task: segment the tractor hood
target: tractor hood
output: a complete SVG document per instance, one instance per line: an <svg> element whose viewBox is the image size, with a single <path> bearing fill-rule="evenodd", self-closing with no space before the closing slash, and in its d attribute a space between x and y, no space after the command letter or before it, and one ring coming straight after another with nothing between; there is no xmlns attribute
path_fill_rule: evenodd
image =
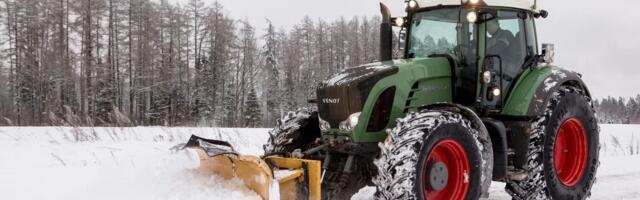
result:
<svg viewBox="0 0 640 200"><path fill-rule="evenodd" d="M337 128L340 122L346 120L349 115L362 111L362 108L373 86L380 80L398 72L398 68L394 66L386 65L382 63L375 63L346 69L321 83L317 91L318 107L319 114L322 119L328 122L332 128Z"/></svg>

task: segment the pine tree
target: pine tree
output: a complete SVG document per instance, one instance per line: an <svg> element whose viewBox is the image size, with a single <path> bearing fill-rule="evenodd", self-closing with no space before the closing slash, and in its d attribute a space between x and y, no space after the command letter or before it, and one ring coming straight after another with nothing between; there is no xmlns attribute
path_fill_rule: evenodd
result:
<svg viewBox="0 0 640 200"><path fill-rule="evenodd" d="M247 127L260 127L262 123L262 115L259 100L257 96L256 92L253 86L250 86L245 103L244 104L244 112L243 110L244 116L243 115L244 122L244 126Z"/></svg>
<svg viewBox="0 0 640 200"><path fill-rule="evenodd" d="M628 123L630 123L635 124L640 122L640 120L638 119L640 112L640 102L636 101L636 98L630 98L627 104L627 113Z"/></svg>
<svg viewBox="0 0 640 200"><path fill-rule="evenodd" d="M278 47L277 40L277 34L274 26L271 21L267 20L268 25L266 33L263 37L264 44L262 52L264 59L264 71L266 74L266 90L263 95L266 101L266 119L268 125L273 125L278 117L281 109L280 106L281 91L280 88L280 80L277 51Z"/></svg>
<svg viewBox="0 0 640 200"><path fill-rule="evenodd" d="M226 88L225 89L222 103L223 109L223 123L222 125L226 127L233 127L235 123L237 112L235 108L235 98L236 100L234 89L235 89L235 85L231 84L227 84Z"/></svg>

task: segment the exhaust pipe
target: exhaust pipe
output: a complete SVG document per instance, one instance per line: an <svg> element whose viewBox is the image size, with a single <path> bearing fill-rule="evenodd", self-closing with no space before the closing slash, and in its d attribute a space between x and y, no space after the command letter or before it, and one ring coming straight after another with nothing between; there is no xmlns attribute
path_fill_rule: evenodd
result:
<svg viewBox="0 0 640 200"><path fill-rule="evenodd" d="M382 22L380 26L380 61L384 61L391 60L392 56L393 48L392 49L393 41L392 43L393 32L391 24L391 16L389 8L380 1L380 5L382 17Z"/></svg>

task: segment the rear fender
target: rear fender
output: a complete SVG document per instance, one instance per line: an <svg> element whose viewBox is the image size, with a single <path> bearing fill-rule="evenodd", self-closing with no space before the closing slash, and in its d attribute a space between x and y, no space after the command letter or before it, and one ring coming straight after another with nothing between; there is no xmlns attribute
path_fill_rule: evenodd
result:
<svg viewBox="0 0 640 200"><path fill-rule="evenodd" d="M549 101L551 96L559 87L569 85L583 90L590 97L588 89L582 80L581 75L575 72L560 68L556 66L547 65L542 67L532 68L525 72L515 85L508 97L501 115L509 116L534 117L543 114Z"/></svg>

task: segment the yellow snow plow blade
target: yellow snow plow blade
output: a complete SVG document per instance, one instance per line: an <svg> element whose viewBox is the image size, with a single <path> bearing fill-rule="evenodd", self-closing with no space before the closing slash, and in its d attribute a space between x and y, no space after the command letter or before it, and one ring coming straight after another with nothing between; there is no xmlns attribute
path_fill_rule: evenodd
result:
<svg viewBox="0 0 640 200"><path fill-rule="evenodd" d="M262 159L256 156L239 155L229 143L222 141L210 140L202 138L196 136L192 136L188 143L183 147L193 149L198 153L200 160L200 164L199 171L208 175L216 175L228 179L232 179L237 178L243 181L246 187L254 191L265 200L275 200L279 199L288 200L302 199L321 200L321 182L320 178L321 170L321 166L320 161L278 157L279 156L272 156Z"/></svg>

